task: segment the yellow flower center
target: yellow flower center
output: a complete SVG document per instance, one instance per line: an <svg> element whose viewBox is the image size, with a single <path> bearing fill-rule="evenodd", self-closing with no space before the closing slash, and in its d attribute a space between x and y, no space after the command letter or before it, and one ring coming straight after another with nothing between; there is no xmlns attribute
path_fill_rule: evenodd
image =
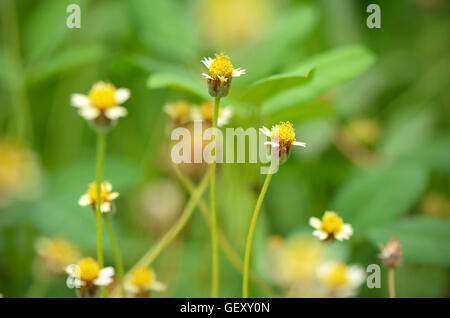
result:
<svg viewBox="0 0 450 318"><path fill-rule="evenodd" d="M92 201L95 202L97 201L97 187L96 183L90 183L88 193ZM109 201L109 191L108 191L105 183L104 182L101 186L101 202Z"/></svg>
<svg viewBox="0 0 450 318"><path fill-rule="evenodd" d="M105 109L110 108L117 105L116 96L116 87L110 83L98 82L93 86L88 95L91 103L96 107L100 109Z"/></svg>
<svg viewBox="0 0 450 318"><path fill-rule="evenodd" d="M343 285L347 283L348 281L348 269L346 265L342 263L337 263L339 264L334 265L332 269L330 271L324 278L325 283L326 283L331 286L338 287Z"/></svg>
<svg viewBox="0 0 450 318"><path fill-rule="evenodd" d="M279 140L279 142L284 144L285 145L289 145L296 140L295 135L294 129L291 123L289 122L282 122L276 126L275 132L275 136L278 136Z"/></svg>
<svg viewBox="0 0 450 318"><path fill-rule="evenodd" d="M94 259L90 258L84 258L77 263L80 273L80 279L87 282L91 282L95 280L98 277L99 273L99 269L100 271L98 264Z"/></svg>
<svg viewBox="0 0 450 318"><path fill-rule="evenodd" d="M228 57L222 53L220 55L216 55L216 57L212 62L209 67L209 75L214 78L217 78L218 76L222 76L226 78L231 78L233 70L233 66L230 61Z"/></svg>
<svg viewBox="0 0 450 318"><path fill-rule="evenodd" d="M139 268L141 269L136 269L133 273L131 279L132 284L138 287L143 287L151 283L151 282L153 278L153 271L149 268Z"/></svg>
<svg viewBox="0 0 450 318"><path fill-rule="evenodd" d="M190 105L187 103L183 101L179 101L169 106L172 108L173 114L173 119L185 120L187 121L190 117L190 111L191 113Z"/></svg>
<svg viewBox="0 0 450 318"><path fill-rule="evenodd" d="M343 225L343 221L341 217L340 217L334 212L326 212L322 219L322 229L326 232L330 234L334 234L338 233L341 229Z"/></svg>

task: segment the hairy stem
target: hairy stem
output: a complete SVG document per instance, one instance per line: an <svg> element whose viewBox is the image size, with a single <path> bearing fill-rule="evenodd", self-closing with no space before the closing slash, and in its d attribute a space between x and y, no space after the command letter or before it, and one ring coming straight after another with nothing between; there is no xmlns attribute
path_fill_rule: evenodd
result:
<svg viewBox="0 0 450 318"><path fill-rule="evenodd" d="M249 268L251 249L254 232L260 209L269 185L271 180L272 174L267 174L264 184L258 198L253 214L249 229L246 245L245 255L244 262L243 285L243 298L248 298L248 286L249 272Z"/></svg>
<svg viewBox="0 0 450 318"><path fill-rule="evenodd" d="M126 295L124 285L124 279L123 281L124 273L123 264L121 256L119 247L117 243L111 223L109 217L106 216L104 219L106 227L109 237L113 252L118 275L121 293L122 293L122 297L126 297Z"/></svg>

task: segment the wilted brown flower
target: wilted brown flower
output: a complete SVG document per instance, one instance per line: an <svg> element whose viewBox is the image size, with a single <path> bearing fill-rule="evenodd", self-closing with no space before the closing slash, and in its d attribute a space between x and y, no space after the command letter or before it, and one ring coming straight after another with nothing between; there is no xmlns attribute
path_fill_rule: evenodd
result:
<svg viewBox="0 0 450 318"><path fill-rule="evenodd" d="M400 242L396 237L392 237L384 247L382 244L379 244L379 249L380 247L381 253L377 256L381 259L382 259L385 266L391 268L396 268L400 266L402 262L402 247Z"/></svg>

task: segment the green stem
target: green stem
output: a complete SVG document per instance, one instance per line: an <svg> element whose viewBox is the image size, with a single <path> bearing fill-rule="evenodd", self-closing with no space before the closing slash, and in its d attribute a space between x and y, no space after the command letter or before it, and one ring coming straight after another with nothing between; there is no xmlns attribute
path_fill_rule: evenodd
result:
<svg viewBox="0 0 450 318"><path fill-rule="evenodd" d="M388 274L388 278L389 296L391 298L395 298L395 280L394 275L395 271L394 268L389 268Z"/></svg>
<svg viewBox="0 0 450 318"><path fill-rule="evenodd" d="M168 246L184 227L190 218L198 202L205 191L207 187L209 179L209 173L206 173L202 180L200 184L195 190L191 196L180 217L178 220L161 239L158 243L149 250L133 267L127 275L134 270L138 268L147 267L151 265L154 260L158 257L162 250Z"/></svg>
<svg viewBox="0 0 450 318"><path fill-rule="evenodd" d="M217 226L215 186L216 165L217 145L215 135L214 140L215 145L214 154L215 157L210 167L211 174L210 189L211 218L211 233L212 255L212 282L211 295L214 299L218 297L219 283L219 259L217 241ZM217 129L218 116L220 104L220 98L216 97L215 100L213 120L213 126L214 130Z"/></svg>
<svg viewBox="0 0 450 318"><path fill-rule="evenodd" d="M108 216L105 216L104 219L106 227L108 233L114 256L116 266L119 280L122 297L126 297L123 278L124 276L123 264L120 252L119 246L118 246L110 220Z"/></svg>
<svg viewBox="0 0 450 318"><path fill-rule="evenodd" d="M244 262L243 287L243 298L248 298L248 286L249 272L249 268L251 249L254 232L260 209L269 185L272 176L269 172L266 177L264 184L258 198L253 214L248 234L246 245L245 255Z"/></svg>
<svg viewBox="0 0 450 318"><path fill-rule="evenodd" d="M97 190L96 211L96 224L97 246L97 259L99 267L102 268L104 267L103 253L102 244L102 226L101 203L101 190L102 174L104 158L105 148L105 137L106 137L104 132L97 132L97 160L96 183ZM106 287L101 285L101 293L103 298L108 298Z"/></svg>
<svg viewBox="0 0 450 318"><path fill-rule="evenodd" d="M219 247L227 258L233 267L242 274L243 272L243 261L239 255L228 240L222 231L218 227L217 231L218 235L218 243ZM179 168L178 164L172 164L176 175L180 182L187 191L192 195L195 189L195 187L191 180L183 175ZM272 296L276 295L275 291L268 285L262 281L250 270L249 274L249 278L254 284L259 286L267 295ZM210 212L208 207L205 201L201 198L198 203L198 207L202 215L211 231L211 223Z"/></svg>

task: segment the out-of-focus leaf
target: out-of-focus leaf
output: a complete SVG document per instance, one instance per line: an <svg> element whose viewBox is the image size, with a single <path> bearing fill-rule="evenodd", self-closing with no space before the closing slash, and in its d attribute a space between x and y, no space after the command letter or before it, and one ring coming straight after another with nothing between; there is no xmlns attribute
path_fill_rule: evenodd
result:
<svg viewBox="0 0 450 318"><path fill-rule="evenodd" d="M29 78L30 81L36 81L44 79L48 77L53 76L65 71L78 67L99 61L103 57L105 52L102 46L98 45L79 48L73 48L66 50L57 57L47 60L45 62L37 64L35 68L30 71Z"/></svg>
<svg viewBox="0 0 450 318"><path fill-rule="evenodd" d="M435 120L435 116L431 107L421 107L420 109L416 108L410 109L395 116L390 122L384 133L385 137L380 147L379 153L388 160L397 160L401 158L412 151L416 151L420 149L426 141L430 138Z"/></svg>
<svg viewBox="0 0 450 318"><path fill-rule="evenodd" d="M264 121L266 125L272 125L277 123L281 121L289 121L293 123L298 123L303 121L321 117L325 117L334 115L335 111L333 107L329 104L323 103L307 103L309 104L298 105L300 106L282 110L267 117Z"/></svg>
<svg viewBox="0 0 450 318"><path fill-rule="evenodd" d="M333 134L335 133L337 126L336 120L329 118L321 118L314 120L308 121L299 125L295 126L295 131L297 139L307 143L307 151L299 151L293 153L299 157L312 159L316 158L329 146L333 139Z"/></svg>
<svg viewBox="0 0 450 318"><path fill-rule="evenodd" d="M268 75L273 71L285 64L285 60L292 55L295 46L305 41L312 32L317 24L318 18L318 11L314 5L300 5L285 15L267 36L255 45L246 46L232 54L233 60L239 61L240 65L247 70L247 74L240 82L249 83Z"/></svg>
<svg viewBox="0 0 450 318"><path fill-rule="evenodd" d="M262 111L264 115L270 115L283 109L287 109L312 100L328 90L351 79L356 77L366 70L373 64L375 59L373 54L363 46L353 45L335 49L331 51L313 57L304 62L300 65L292 70L294 72L300 72L314 69L314 75L311 81L300 87L288 90L275 96L264 103L263 102Z"/></svg>
<svg viewBox="0 0 450 318"><path fill-rule="evenodd" d="M189 74L182 75L178 73L157 73L150 76L148 82L149 88L154 89L165 88L169 88L193 95L194 96L201 99L209 99L210 97L208 94L208 89L206 85L206 79L203 84L199 79Z"/></svg>
<svg viewBox="0 0 450 318"><path fill-rule="evenodd" d="M137 25L141 41L159 53L163 55L181 60L192 59L196 57L197 37L189 20L183 13L182 5L176 1L171 0L159 1L135 0L128 0L126 2L134 18L133 20Z"/></svg>
<svg viewBox="0 0 450 318"><path fill-rule="evenodd" d="M342 186L334 201L333 207L343 218L345 222L349 223L354 227L355 235L360 237L365 235L370 228L382 226L392 221L401 215L407 212L410 207L417 201L424 190L427 182L427 172L421 165L406 164L392 166L379 168L366 172L360 174Z"/></svg>
<svg viewBox="0 0 450 318"><path fill-rule="evenodd" d="M285 74L274 75L264 79L260 80L255 83L248 89L247 89L242 97L243 100L259 104L263 101L283 91L302 85L311 79L313 73L311 69L309 70L303 70L300 72Z"/></svg>
<svg viewBox="0 0 450 318"><path fill-rule="evenodd" d="M44 56L50 56L52 52L62 44L67 34L70 30L66 25L66 20L69 15L66 11L67 5L74 3L80 5L81 8L84 8L84 0L50 0L46 1L40 2L32 12L32 15L25 25L25 51L29 62L35 62Z"/></svg>
<svg viewBox="0 0 450 318"><path fill-rule="evenodd" d="M368 235L371 242L375 245L379 243L385 244L390 238L394 236L398 238L402 245L404 261L407 262L450 266L450 221L445 219L421 217L411 217L392 224L387 224L380 227L373 228Z"/></svg>

